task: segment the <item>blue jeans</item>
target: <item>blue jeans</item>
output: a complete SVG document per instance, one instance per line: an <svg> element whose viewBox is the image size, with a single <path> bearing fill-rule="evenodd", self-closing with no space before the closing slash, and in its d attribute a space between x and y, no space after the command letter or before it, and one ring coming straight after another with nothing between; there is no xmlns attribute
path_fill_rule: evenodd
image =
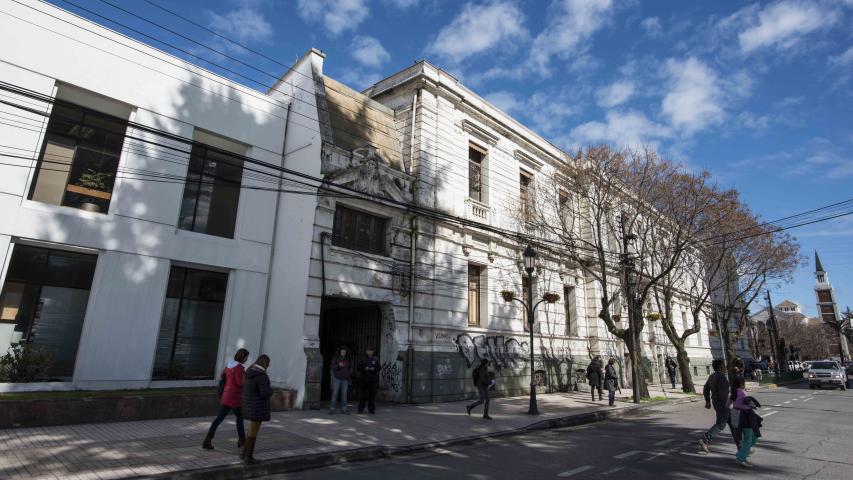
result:
<svg viewBox="0 0 853 480"><path fill-rule="evenodd" d="M725 405L719 406L714 404L714 409L716 413L716 419L715 423L704 435L704 439L706 443L710 443L715 435L724 429L728 422L729 412Z"/></svg>
<svg viewBox="0 0 853 480"><path fill-rule="evenodd" d="M336 407L337 400L340 392L341 400L341 410L346 411L347 409L347 392L349 384L349 380L345 379L339 379L332 377L332 396L330 405L330 409L334 411Z"/></svg>
<svg viewBox="0 0 853 480"><path fill-rule="evenodd" d="M742 428L743 435L740 447L737 454L737 459L740 461L746 461L748 453L751 448L756 442L756 438L753 429L749 427Z"/></svg>
<svg viewBox="0 0 853 480"><path fill-rule="evenodd" d="M236 426L239 438L241 439L245 438L244 423L241 408L239 407L230 407L222 405L218 414L211 425L208 432L208 437L213 438L218 427L224 420L230 411L234 412L236 419Z"/></svg>

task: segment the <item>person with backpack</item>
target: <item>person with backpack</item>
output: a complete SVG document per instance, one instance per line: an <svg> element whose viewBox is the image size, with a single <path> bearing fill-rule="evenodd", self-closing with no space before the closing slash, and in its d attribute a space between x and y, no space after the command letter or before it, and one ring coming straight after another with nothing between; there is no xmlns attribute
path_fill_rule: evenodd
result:
<svg viewBox="0 0 853 480"><path fill-rule="evenodd" d="M242 397L242 412L245 418L249 423L244 446L240 457L248 466L256 462L253 456L257 436L262 422L271 420L271 404L270 399L273 393L267 370L271 362L267 355L260 355L255 362L245 373Z"/></svg>
<svg viewBox="0 0 853 480"><path fill-rule="evenodd" d="M335 414L336 408L336 403L340 394L341 406L341 412L346 415L350 415L347 403L347 396L350 380L352 376L353 370L352 364L349 358L347 348L343 346L338 349L336 354L331 363L330 369L332 384L332 395L329 414Z"/></svg>
<svg viewBox="0 0 853 480"><path fill-rule="evenodd" d="M366 358L359 364L358 369L360 376L360 391L358 407L358 414L364 414L365 404L367 404L368 411L371 415L375 414L375 403L376 392L379 385L379 378L381 367L379 358L374 355L375 350L372 346L368 346L366 350Z"/></svg>
<svg viewBox="0 0 853 480"><path fill-rule="evenodd" d="M480 365L473 370L472 375L473 382L478 392L479 398L477 401L467 406L466 410L469 416L474 408L484 403L483 418L489 420L493 419L489 415L490 395L490 391L494 384L494 380L490 378L489 369L489 360L482 358Z"/></svg>
<svg viewBox="0 0 853 480"><path fill-rule="evenodd" d="M586 376L590 384L592 401L595 401L595 392L597 388L599 400L602 400L602 370L601 357L597 355L592 361L587 368Z"/></svg>
<svg viewBox="0 0 853 480"><path fill-rule="evenodd" d="M705 399L705 408L710 410L713 406L716 415L715 422L698 442L700 446L705 453L710 453L709 445L710 445L714 436L725 428L729 415L729 410L727 406L727 402L729 395L729 382L726 377L725 368L723 360L717 359L712 362L714 372L708 379L703 388L703 395Z"/></svg>
<svg viewBox="0 0 853 480"><path fill-rule="evenodd" d="M245 435L244 424L241 406L245 371L243 365L249 357L249 351L241 347L235 354L232 360L227 363L220 376L219 389L220 410L217 416L213 421L201 446L206 450L214 450L212 442L218 427L232 410L236 418L236 427L238 435L237 448L242 448L245 441Z"/></svg>
<svg viewBox="0 0 853 480"><path fill-rule="evenodd" d="M616 358L610 358L606 367L605 368L604 381L605 387L608 391L608 401L609 406L614 406L615 400L615 394L618 388L618 376L615 367Z"/></svg>
<svg viewBox="0 0 853 480"><path fill-rule="evenodd" d="M677 364L671 357L667 357L665 364L668 375L673 389L677 388L676 387L676 374Z"/></svg>
<svg viewBox="0 0 853 480"><path fill-rule="evenodd" d="M738 417L736 422L742 435L742 439L739 443L736 461L740 466L748 468L753 466L747 462L747 457L751 454L751 450L760 435L760 428L762 425L762 419L753 410L760 407L759 402L752 397L746 395L745 384L743 378L736 378L732 386L733 393L730 395L733 402L732 415Z"/></svg>

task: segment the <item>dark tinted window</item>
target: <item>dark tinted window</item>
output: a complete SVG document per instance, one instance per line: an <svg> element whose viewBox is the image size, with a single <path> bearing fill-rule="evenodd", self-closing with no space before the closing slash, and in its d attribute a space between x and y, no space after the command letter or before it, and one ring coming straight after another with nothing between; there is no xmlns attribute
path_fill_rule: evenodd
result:
<svg viewBox="0 0 853 480"><path fill-rule="evenodd" d="M338 205L335 212L332 241L333 245L355 250L382 255L386 255L385 234L387 219Z"/></svg>
<svg viewBox="0 0 853 480"><path fill-rule="evenodd" d="M239 157L195 143L192 148L178 226L182 229L224 237L232 238L234 234L242 179L243 160Z"/></svg>

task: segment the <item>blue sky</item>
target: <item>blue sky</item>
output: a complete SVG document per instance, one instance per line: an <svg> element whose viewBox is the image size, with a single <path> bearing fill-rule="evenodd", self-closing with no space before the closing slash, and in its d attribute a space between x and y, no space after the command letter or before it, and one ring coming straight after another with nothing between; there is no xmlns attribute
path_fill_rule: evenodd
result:
<svg viewBox="0 0 853 480"><path fill-rule="evenodd" d="M653 145L666 156L695 168L708 168L723 186L739 189L744 200L767 221L853 197L853 0L748 2L743 1L535 0L503 0L458 2L446 0L220 0L169 2L153 0L289 66L311 46L326 52L325 73L358 89L424 58L454 74L469 87L567 151L604 139L623 146ZM814 315L813 250L818 248L842 306L853 305L853 215L793 230L809 260L796 274L793 283L776 287L776 301L786 298L803 303L807 314ZM277 76L284 71L280 65L255 56L140 0L108 0ZM266 82L268 78L120 11L99 0L71 0L76 4ZM59 0L52 0L57 5L175 54L184 55Z"/></svg>

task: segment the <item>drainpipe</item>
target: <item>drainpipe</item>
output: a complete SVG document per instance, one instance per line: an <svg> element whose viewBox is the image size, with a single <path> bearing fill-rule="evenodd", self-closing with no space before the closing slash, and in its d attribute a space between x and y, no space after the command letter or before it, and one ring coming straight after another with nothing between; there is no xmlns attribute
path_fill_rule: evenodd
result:
<svg viewBox="0 0 853 480"><path fill-rule="evenodd" d="M417 232L418 224L416 215L411 218L410 251L409 299L408 330L407 369L406 403L413 403L413 394L414 356L415 355L412 336L413 332L413 326L415 299L415 270L417 241L418 237Z"/></svg>
<svg viewBox="0 0 853 480"><path fill-rule="evenodd" d="M330 232L324 231L320 233L320 247L321 269L321 277L322 281L321 286L321 302L325 298L326 294L326 286L325 263L325 240L329 233ZM321 307L321 318L322 316L322 305Z"/></svg>
<svg viewBox="0 0 853 480"><path fill-rule="evenodd" d="M283 171L279 170L275 205L274 210L274 220L271 244L268 267L268 278L266 286L266 292L265 301L259 340L259 350L263 348L267 319L267 314L269 310L269 306L274 259L276 248L275 248L279 223L278 220L278 215L283 184ZM285 166L286 160L286 146L289 122L289 116L292 106L292 102L287 105L285 117L284 133L282 143L282 156L281 164L282 170Z"/></svg>

